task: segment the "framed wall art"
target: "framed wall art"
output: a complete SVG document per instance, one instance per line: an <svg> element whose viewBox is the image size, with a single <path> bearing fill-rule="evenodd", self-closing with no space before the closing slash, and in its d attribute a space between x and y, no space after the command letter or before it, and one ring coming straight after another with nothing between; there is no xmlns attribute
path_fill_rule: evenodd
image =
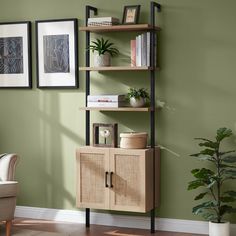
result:
<svg viewBox="0 0 236 236"><path fill-rule="evenodd" d="M56 20L50 20L36 21L36 50L37 62L36 60L37 68L37 88L78 88L78 49L77 45L78 39L78 34L77 19L58 19Z"/></svg>
<svg viewBox="0 0 236 236"><path fill-rule="evenodd" d="M132 5L130 6L124 6L123 17L122 24L137 24L139 19L140 9L141 6L139 5Z"/></svg>
<svg viewBox="0 0 236 236"><path fill-rule="evenodd" d="M0 88L32 88L31 69L31 22L27 21L28 22L14 22L0 23Z"/></svg>

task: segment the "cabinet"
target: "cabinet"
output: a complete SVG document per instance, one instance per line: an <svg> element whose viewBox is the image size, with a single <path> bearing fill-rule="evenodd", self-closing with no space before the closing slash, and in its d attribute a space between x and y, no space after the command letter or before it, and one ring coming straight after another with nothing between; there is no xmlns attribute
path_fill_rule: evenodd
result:
<svg viewBox="0 0 236 236"><path fill-rule="evenodd" d="M88 48L90 43L90 33L128 32L133 31L139 32L150 31L150 67L143 66L141 67L121 66L109 67L90 67L90 52L86 50L86 65L78 69L85 72L86 83L85 96L86 106L81 110L85 110L86 126L85 130L86 146L77 150L77 206L86 208L85 212L86 216L86 227L90 226L90 208L101 209L107 209L127 211L142 212L150 211L151 225L151 233L155 233L155 209L159 203L159 163L160 157L158 149L155 148L156 143L155 134L155 74L158 68L155 68L155 54L154 50L155 32L160 30L155 24L155 10L161 12L161 5L152 1L150 3L150 24L125 25L113 26L88 27L87 22L92 11L96 16L98 9L87 5L85 9L85 18L86 26L78 30L86 32L86 43L85 47ZM142 150L124 150L117 148L98 148L90 147L90 111L119 112L146 112L150 114L150 148ZM115 108L93 108L87 107L87 97L90 93L90 74L99 71L116 71L120 73L123 71L147 71L150 84L150 107L138 108L123 107Z"/></svg>
<svg viewBox="0 0 236 236"><path fill-rule="evenodd" d="M150 211L153 207L153 173L153 149L131 149L109 148L101 148L86 146L77 149L77 207L103 209L138 212L145 212ZM156 174L156 182L155 207L157 207L159 203L159 167L160 160L159 149L156 148L155 163L158 176Z"/></svg>

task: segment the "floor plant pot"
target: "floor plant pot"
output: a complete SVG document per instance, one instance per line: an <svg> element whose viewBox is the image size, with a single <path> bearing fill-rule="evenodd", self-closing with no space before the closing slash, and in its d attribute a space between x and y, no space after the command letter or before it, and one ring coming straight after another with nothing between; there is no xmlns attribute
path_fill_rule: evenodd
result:
<svg viewBox="0 0 236 236"><path fill-rule="evenodd" d="M209 222L209 236L230 236L230 223L228 222L223 223L219 223Z"/></svg>
<svg viewBox="0 0 236 236"><path fill-rule="evenodd" d="M131 97L130 100L130 105L133 107L144 107L145 103L145 99L141 97L142 98L137 99L139 98Z"/></svg>
<svg viewBox="0 0 236 236"><path fill-rule="evenodd" d="M94 66L97 67L106 67L111 65L111 58L110 54L100 54L102 55L95 54L94 57Z"/></svg>

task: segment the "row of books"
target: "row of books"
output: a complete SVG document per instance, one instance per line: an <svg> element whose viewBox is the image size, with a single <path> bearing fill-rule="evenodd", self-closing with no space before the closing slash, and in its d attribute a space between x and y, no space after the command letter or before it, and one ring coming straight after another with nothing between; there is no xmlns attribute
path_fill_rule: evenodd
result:
<svg viewBox="0 0 236 236"><path fill-rule="evenodd" d="M87 98L87 107L108 107L115 108L127 106L127 102L125 96L126 95L88 95Z"/></svg>
<svg viewBox="0 0 236 236"><path fill-rule="evenodd" d="M132 40L131 41L131 66L151 66L151 55L150 50L151 40L151 36L150 32L147 32L137 36L136 39ZM154 52L155 50L154 57L154 66L158 65L157 64L156 53L157 55L157 37L155 33L154 46Z"/></svg>
<svg viewBox="0 0 236 236"><path fill-rule="evenodd" d="M110 17L96 17L94 18L88 18L88 23L87 21L88 26L108 26L117 25L119 24L119 20L118 18Z"/></svg>

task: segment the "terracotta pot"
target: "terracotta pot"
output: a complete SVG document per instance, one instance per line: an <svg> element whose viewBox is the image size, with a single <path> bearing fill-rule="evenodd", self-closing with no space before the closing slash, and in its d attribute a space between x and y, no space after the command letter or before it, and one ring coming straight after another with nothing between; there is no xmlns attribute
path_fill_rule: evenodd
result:
<svg viewBox="0 0 236 236"><path fill-rule="evenodd" d="M147 142L147 138L148 134L145 132L126 132L124 133L120 133L120 139L121 137L120 144L120 148L132 149L141 149L146 148Z"/></svg>
<svg viewBox="0 0 236 236"><path fill-rule="evenodd" d="M145 99L141 97L142 98L136 99L138 98L131 97L130 100L130 105L133 107L143 107L145 104Z"/></svg>
<svg viewBox="0 0 236 236"><path fill-rule="evenodd" d="M230 236L230 223L228 222L221 223L209 222L209 236Z"/></svg>
<svg viewBox="0 0 236 236"><path fill-rule="evenodd" d="M110 54L106 53L108 54L104 53L106 54L100 54L102 55L95 54L94 57L94 67L103 67L110 66L111 64L111 58Z"/></svg>

